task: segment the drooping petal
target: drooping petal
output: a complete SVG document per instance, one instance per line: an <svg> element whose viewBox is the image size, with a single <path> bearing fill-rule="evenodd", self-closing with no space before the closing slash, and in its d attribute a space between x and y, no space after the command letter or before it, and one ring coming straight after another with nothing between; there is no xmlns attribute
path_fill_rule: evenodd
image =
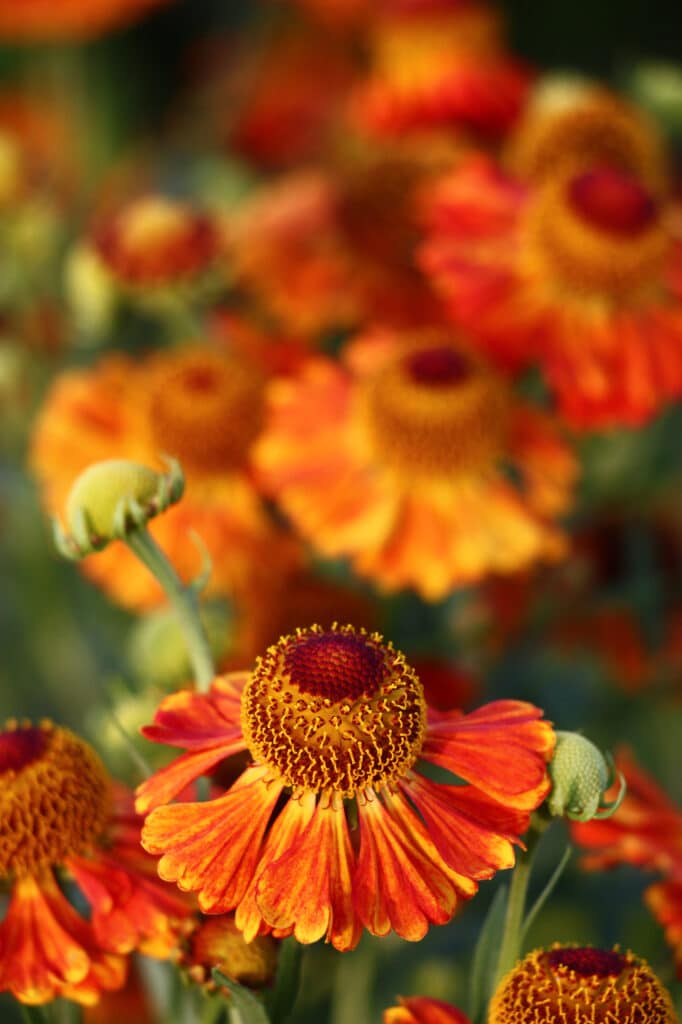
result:
<svg viewBox="0 0 682 1024"><path fill-rule="evenodd" d="M354 898L359 917L371 933L384 936L392 929L403 938L413 941L422 939L431 923L443 924L453 915L457 902L457 893L452 873L443 862L433 843L416 827L414 832L408 831L397 821L381 800L374 798L358 803L360 827L360 850L354 880Z"/></svg>
<svg viewBox="0 0 682 1024"><path fill-rule="evenodd" d="M0 989L10 991L20 1002L38 1005L62 996L84 1004L95 1003L101 990L111 990L120 987L125 979L125 961L119 957L108 955L98 949L90 925L80 918L61 893L52 875L49 871L38 878L26 876L15 882L7 914L0 928Z"/></svg>
<svg viewBox="0 0 682 1024"><path fill-rule="evenodd" d="M534 810L546 796L550 785L545 765L553 750L555 739L550 723L542 720L542 711L529 703L511 700L502 700L490 703L464 716L445 713L434 716L429 725L422 753L423 758L449 770L507 806L523 810Z"/></svg>
<svg viewBox="0 0 682 1024"><path fill-rule="evenodd" d="M248 769L223 797L203 803L178 804L157 808L147 818L142 833L142 844L148 852L162 855L158 867L159 874L165 881L175 881L183 891L198 892L200 908L205 912L218 913L233 909L240 902L253 876L260 854L261 842L271 814L282 790L281 785L266 785L267 768L257 766Z"/></svg>
<svg viewBox="0 0 682 1024"><path fill-rule="evenodd" d="M351 884L354 861L343 804L323 795L307 825L294 845L281 857L267 866L259 879L256 899L266 921L277 929L292 929L298 942L311 943L324 937L342 952L357 945L361 929L353 907Z"/></svg>
<svg viewBox="0 0 682 1024"><path fill-rule="evenodd" d="M413 773L409 780L400 786L414 804L424 820L430 835L443 859L454 869L472 879L490 878L499 870L513 867L515 860L513 846L529 827L529 813L505 807L471 786L455 786L436 783Z"/></svg>
<svg viewBox="0 0 682 1024"><path fill-rule="evenodd" d="M308 793L297 799L290 799L272 824L267 836L256 872L245 894L236 910L235 921L248 943L258 934L271 931L271 927L264 919L257 902L258 883L263 872L272 863L276 861L295 845L308 824L315 810L316 803L314 793Z"/></svg>

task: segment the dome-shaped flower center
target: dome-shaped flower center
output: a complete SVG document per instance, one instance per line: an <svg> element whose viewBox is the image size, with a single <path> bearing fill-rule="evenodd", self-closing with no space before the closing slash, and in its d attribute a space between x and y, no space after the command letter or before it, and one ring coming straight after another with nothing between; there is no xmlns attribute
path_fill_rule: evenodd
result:
<svg viewBox="0 0 682 1024"><path fill-rule="evenodd" d="M576 1024L675 1024L676 1016L669 995L648 965L629 953L557 946L548 951L537 950L526 957L503 979L490 1004L488 1024L546 1024L551 1021L569 1021Z"/></svg>
<svg viewBox="0 0 682 1024"><path fill-rule="evenodd" d="M103 225L97 233L95 243L102 258L116 276L129 285L161 286L201 271L216 257L218 245L217 233L210 219L182 203L165 198L152 196L136 200L110 221Z"/></svg>
<svg viewBox="0 0 682 1024"><path fill-rule="evenodd" d="M242 702L242 724L246 741L256 762L268 764L274 776L288 786L318 792L331 790L348 797L369 786L379 787L405 773L416 760L422 745L425 727L425 705L421 683L402 655L376 634L367 634L348 625L327 630L314 626L282 638L259 661L244 691Z"/></svg>
<svg viewBox="0 0 682 1024"><path fill-rule="evenodd" d="M539 263L556 288L558 298L566 299L572 294L609 298L627 302L639 302L642 295L658 283L669 242L657 205L642 183L635 177L615 168L601 165L576 174L558 176L539 188L529 208L527 225L528 233L526 255L535 272Z"/></svg>
<svg viewBox="0 0 682 1024"><path fill-rule="evenodd" d="M39 727L10 724L0 735L0 876L31 873L49 865L59 864L67 857L83 852L103 831L110 811L110 785L103 767L93 750L69 731L46 724Z"/></svg>
<svg viewBox="0 0 682 1024"><path fill-rule="evenodd" d="M248 362L206 347L193 347L185 351L157 357L151 379L145 374L142 384L148 401L148 420L155 448L178 458L186 471L228 471L243 466L251 444L260 430L263 413L264 379L259 370Z"/></svg>
<svg viewBox="0 0 682 1024"><path fill-rule="evenodd" d="M503 453L510 395L503 381L450 342L426 340L403 348L362 385L361 403L372 446L379 460L403 473L451 477L463 473L485 470Z"/></svg>
<svg viewBox="0 0 682 1024"><path fill-rule="evenodd" d="M592 226L618 236L639 235L654 221L656 214L656 205L653 199L636 178L622 171L607 167L592 169L574 178L569 185L569 200L576 213Z"/></svg>
<svg viewBox="0 0 682 1024"><path fill-rule="evenodd" d="M627 959L616 951L600 950L589 948L573 948L569 947L550 950L547 957L549 964L553 967L563 966L581 976L616 977L620 975L627 965Z"/></svg>

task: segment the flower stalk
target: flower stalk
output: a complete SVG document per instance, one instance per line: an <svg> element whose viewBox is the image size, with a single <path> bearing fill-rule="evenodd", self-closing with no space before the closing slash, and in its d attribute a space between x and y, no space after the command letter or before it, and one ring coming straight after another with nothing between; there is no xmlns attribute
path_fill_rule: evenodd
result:
<svg viewBox="0 0 682 1024"><path fill-rule="evenodd" d="M194 673L197 689L201 692L207 692L215 675L215 670L210 644L200 617L197 589L194 585L187 586L183 584L169 560L145 527L143 526L127 533L125 537L126 545L154 576L160 584L177 615L187 646Z"/></svg>

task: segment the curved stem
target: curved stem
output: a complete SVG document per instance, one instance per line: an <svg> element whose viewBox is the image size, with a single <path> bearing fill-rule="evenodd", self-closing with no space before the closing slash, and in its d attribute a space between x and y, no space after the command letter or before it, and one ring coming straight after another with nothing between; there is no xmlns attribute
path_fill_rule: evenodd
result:
<svg viewBox="0 0 682 1024"><path fill-rule="evenodd" d="M184 586L172 565L162 550L146 529L142 527L131 531L125 536L125 543L157 580L163 589L176 613L183 633L194 672L197 689L201 692L207 692L215 675L215 670L210 646L200 617L197 596L191 588Z"/></svg>

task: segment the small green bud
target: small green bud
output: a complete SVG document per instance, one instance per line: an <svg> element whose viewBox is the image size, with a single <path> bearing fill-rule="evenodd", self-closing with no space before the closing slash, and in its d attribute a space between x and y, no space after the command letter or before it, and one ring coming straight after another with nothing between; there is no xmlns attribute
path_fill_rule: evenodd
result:
<svg viewBox="0 0 682 1024"><path fill-rule="evenodd" d="M107 545L111 540L123 538L131 531L143 527L147 521L180 498L184 487L184 481L180 467L176 460L169 459L169 472L164 474L128 460L114 459L96 463L86 469L74 482L66 502L66 518L69 534L65 532L59 524L55 523L55 540L60 553L69 558L80 558Z"/></svg>
<svg viewBox="0 0 682 1024"><path fill-rule="evenodd" d="M549 766L549 772L553 785L548 801L549 812L554 816L564 816L572 820L585 822L595 818L609 818L620 805L625 794L625 782L620 774L621 789L615 801L604 803L604 794L613 784L615 775L611 758L605 757L593 743L578 733L558 731L555 752Z"/></svg>

